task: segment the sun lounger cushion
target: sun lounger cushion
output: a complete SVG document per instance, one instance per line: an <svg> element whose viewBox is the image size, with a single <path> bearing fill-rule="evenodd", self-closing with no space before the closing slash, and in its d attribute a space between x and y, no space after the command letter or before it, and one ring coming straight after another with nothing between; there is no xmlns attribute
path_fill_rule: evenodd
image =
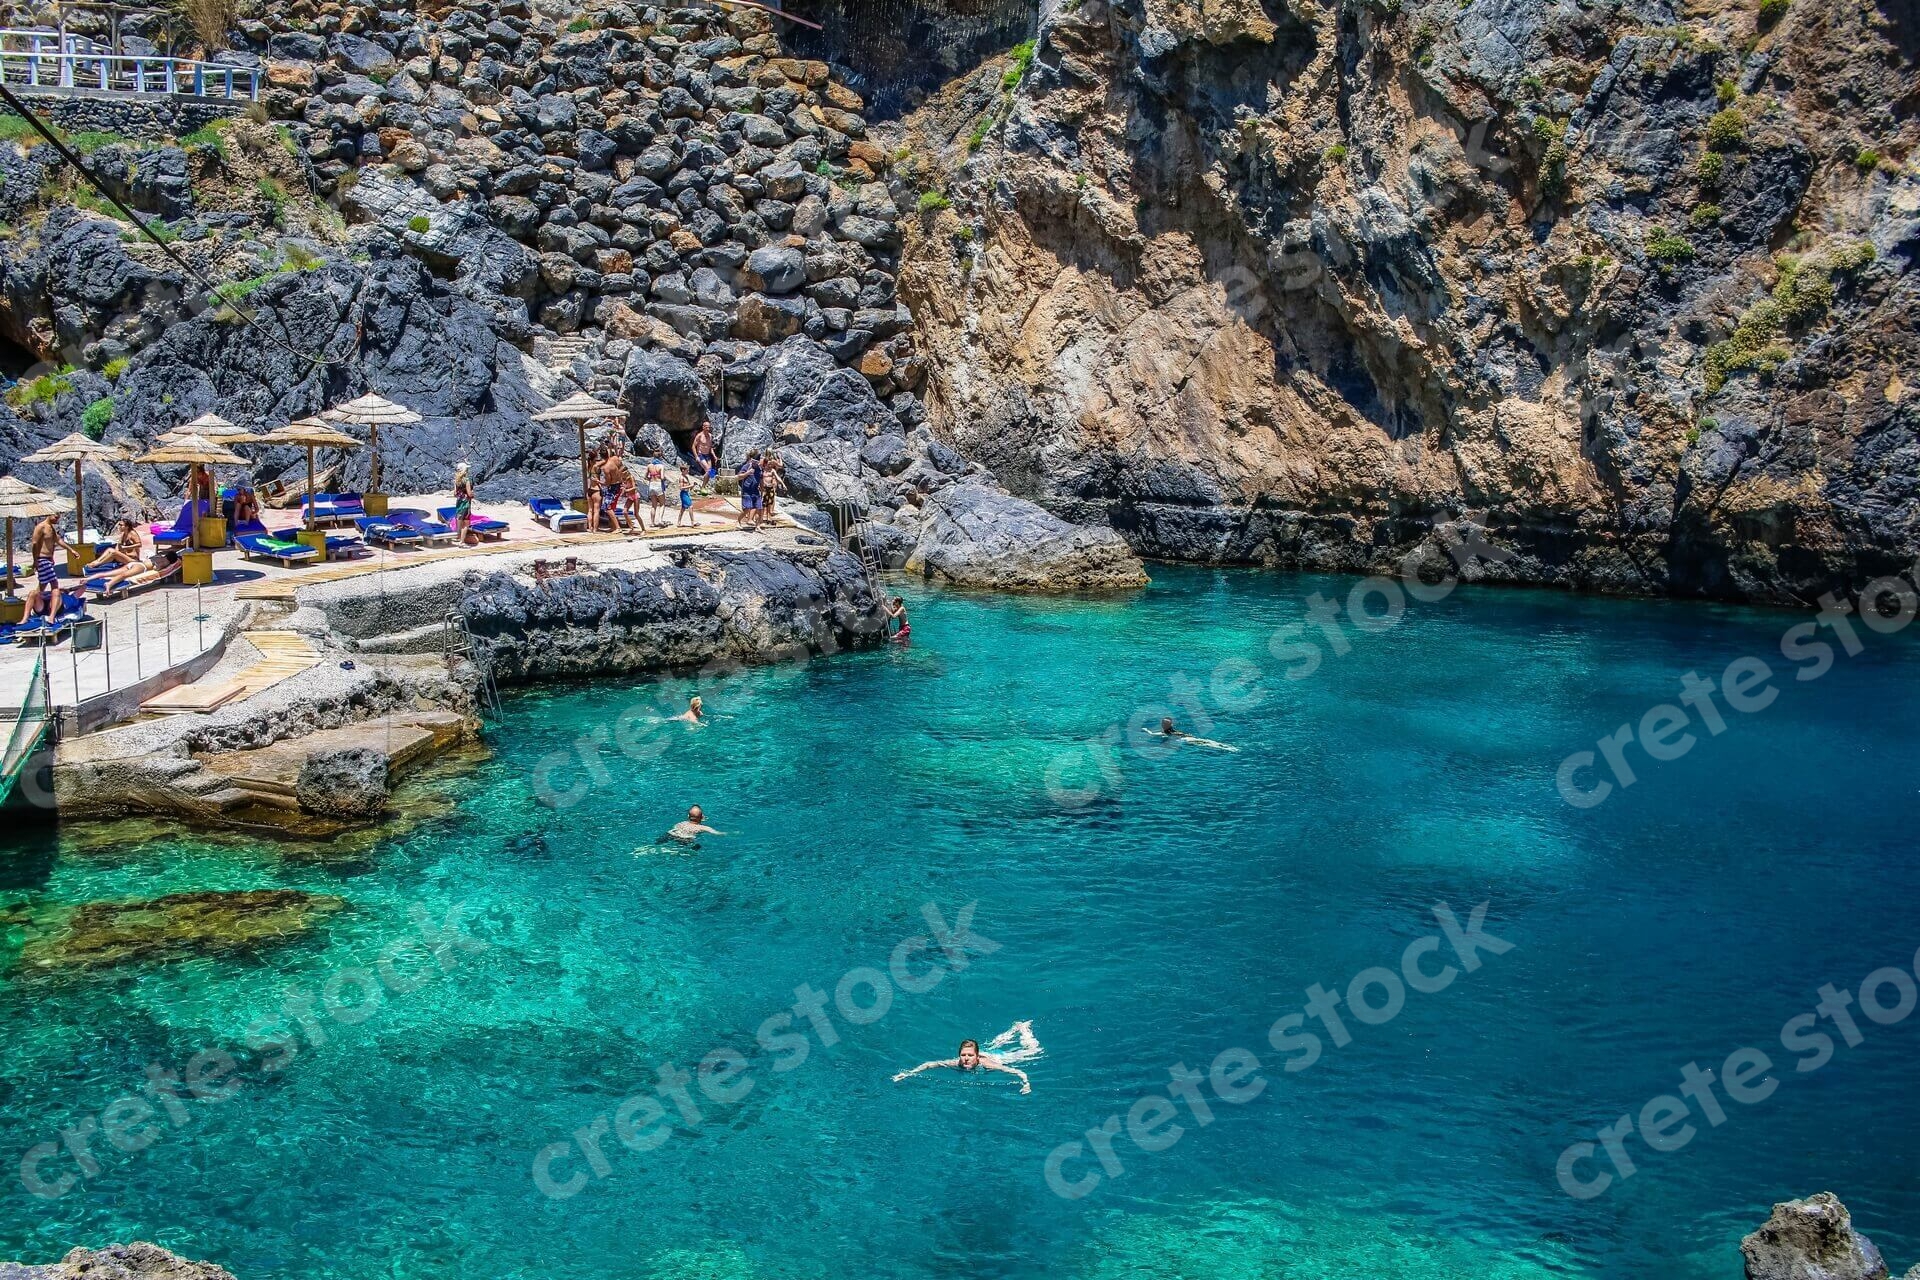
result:
<svg viewBox="0 0 1920 1280"><path fill-rule="evenodd" d="M321 554L317 549L294 542L289 542L262 535L249 535L239 539L239 543L246 555L279 560L286 564L313 559Z"/></svg>
<svg viewBox="0 0 1920 1280"><path fill-rule="evenodd" d="M537 520L558 532L582 527L586 524L585 514L574 511L565 504L555 499L535 499L529 501L529 509Z"/></svg>

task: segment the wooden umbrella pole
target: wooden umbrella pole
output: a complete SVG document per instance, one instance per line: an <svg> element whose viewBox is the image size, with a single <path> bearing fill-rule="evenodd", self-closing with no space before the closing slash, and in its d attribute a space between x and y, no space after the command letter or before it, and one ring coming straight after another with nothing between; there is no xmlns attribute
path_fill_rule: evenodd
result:
<svg viewBox="0 0 1920 1280"><path fill-rule="evenodd" d="M82 459L75 458L75 503L76 525L75 543L77 547L83 542L86 526L84 521Z"/></svg>
<svg viewBox="0 0 1920 1280"><path fill-rule="evenodd" d="M5 520L6 554L6 595L10 600L15 592L13 517L9 516Z"/></svg>
<svg viewBox="0 0 1920 1280"><path fill-rule="evenodd" d="M584 419L576 419L579 432L583 506L591 507L591 499ZM589 519L593 527L597 527L597 521L592 512L588 511Z"/></svg>
<svg viewBox="0 0 1920 1280"><path fill-rule="evenodd" d="M305 527L310 533L314 528L315 449L311 444L306 449L307 458L308 486L305 505L306 509Z"/></svg>

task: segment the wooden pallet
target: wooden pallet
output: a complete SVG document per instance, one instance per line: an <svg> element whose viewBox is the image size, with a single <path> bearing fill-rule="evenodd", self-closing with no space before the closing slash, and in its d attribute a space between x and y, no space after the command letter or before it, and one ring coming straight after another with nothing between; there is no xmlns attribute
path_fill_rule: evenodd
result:
<svg viewBox="0 0 1920 1280"><path fill-rule="evenodd" d="M251 631L242 637L262 653L261 660L245 668L230 678L217 684L192 683L175 687L147 700L141 706L144 711L166 714L193 714L210 712L228 703L254 695L318 664L320 655L303 635L287 631Z"/></svg>

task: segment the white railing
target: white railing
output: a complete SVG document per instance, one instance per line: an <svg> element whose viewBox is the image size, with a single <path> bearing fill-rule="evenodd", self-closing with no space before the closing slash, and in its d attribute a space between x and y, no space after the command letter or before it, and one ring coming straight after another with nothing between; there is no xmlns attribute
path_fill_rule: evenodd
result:
<svg viewBox="0 0 1920 1280"><path fill-rule="evenodd" d="M32 31L0 29L0 75L9 85L47 89L85 90L134 94L159 94L258 99L260 84L260 70L223 63L145 54L115 54L87 38Z"/></svg>

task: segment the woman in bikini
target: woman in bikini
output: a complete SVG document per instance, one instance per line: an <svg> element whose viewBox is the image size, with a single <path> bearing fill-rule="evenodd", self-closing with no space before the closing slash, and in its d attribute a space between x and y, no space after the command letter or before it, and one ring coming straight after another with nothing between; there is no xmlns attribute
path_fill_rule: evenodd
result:
<svg viewBox="0 0 1920 1280"><path fill-rule="evenodd" d="M885 608L886 622L898 622L898 629L888 638L890 642L904 643L910 640L910 625L902 597L896 596Z"/></svg>
<svg viewBox="0 0 1920 1280"><path fill-rule="evenodd" d="M665 464L658 458L650 458L645 471L646 494L653 520L653 528L658 529L664 527L664 514L666 498Z"/></svg>

